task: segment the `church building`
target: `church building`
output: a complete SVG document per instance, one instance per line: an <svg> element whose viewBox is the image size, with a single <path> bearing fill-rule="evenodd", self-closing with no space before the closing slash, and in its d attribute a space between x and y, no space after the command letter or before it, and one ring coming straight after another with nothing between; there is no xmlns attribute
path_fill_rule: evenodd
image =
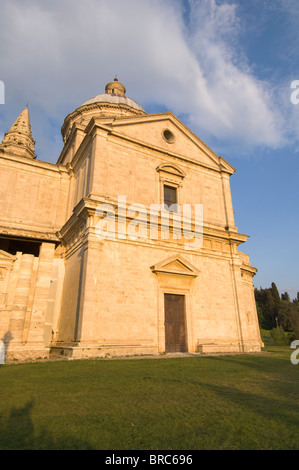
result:
<svg viewBox="0 0 299 470"><path fill-rule="evenodd" d="M38 160L27 107L4 136L0 149L0 339L5 342L7 360L28 360L59 355L70 358L104 357L177 353L195 353L258 352L262 346L255 303L253 280L256 270L239 247L249 236L239 233L235 224L229 177L236 171L225 159L216 154L171 112L149 114L135 101L127 96L125 87L116 78L106 85L105 92L88 100L66 117L61 129L64 144L56 164Z"/></svg>

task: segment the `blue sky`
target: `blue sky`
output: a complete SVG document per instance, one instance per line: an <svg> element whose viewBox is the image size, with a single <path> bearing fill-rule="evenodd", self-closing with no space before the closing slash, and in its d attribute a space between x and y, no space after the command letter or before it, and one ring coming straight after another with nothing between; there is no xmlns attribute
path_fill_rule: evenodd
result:
<svg viewBox="0 0 299 470"><path fill-rule="evenodd" d="M5 84L5 104L0 106L0 139L28 103L38 159L55 162L62 148L60 129L65 116L91 97L104 92L105 84L117 74L127 89L127 95L139 102L149 112L172 111L214 151L228 160L237 170L231 179L231 184L236 223L239 231L250 235L248 242L239 248L250 255L251 263L259 269L254 279L256 287L269 287L274 281L281 292L288 291L293 299L299 289L298 221L299 137L299 105L291 103L291 83L299 78L299 0L115 0L111 2L107 0L2 0L0 6L0 78Z"/></svg>

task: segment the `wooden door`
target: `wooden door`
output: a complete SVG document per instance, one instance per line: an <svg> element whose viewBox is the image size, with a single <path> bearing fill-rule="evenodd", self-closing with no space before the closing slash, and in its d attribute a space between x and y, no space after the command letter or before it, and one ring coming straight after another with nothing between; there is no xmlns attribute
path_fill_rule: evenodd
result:
<svg viewBox="0 0 299 470"><path fill-rule="evenodd" d="M166 352L185 352L186 350L185 320L185 295L168 294L164 294L165 318L165 348Z"/></svg>

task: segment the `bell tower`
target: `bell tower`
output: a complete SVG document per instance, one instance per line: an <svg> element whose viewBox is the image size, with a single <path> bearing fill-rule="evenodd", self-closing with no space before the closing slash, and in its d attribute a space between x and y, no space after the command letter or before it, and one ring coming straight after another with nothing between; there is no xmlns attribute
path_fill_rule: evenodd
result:
<svg viewBox="0 0 299 470"><path fill-rule="evenodd" d="M28 107L26 107L19 116L12 126L9 131L5 133L4 138L0 147L3 150L8 153L12 153L15 155L22 156L34 159L36 158L35 149L35 142L33 138L30 121Z"/></svg>

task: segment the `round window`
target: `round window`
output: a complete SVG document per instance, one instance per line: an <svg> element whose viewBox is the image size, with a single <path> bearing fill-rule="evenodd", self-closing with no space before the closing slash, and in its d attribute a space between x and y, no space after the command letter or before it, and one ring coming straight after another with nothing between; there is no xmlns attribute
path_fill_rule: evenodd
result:
<svg viewBox="0 0 299 470"><path fill-rule="evenodd" d="M175 137L173 133L168 129L165 129L163 132L163 136L165 140L169 143L173 143L175 141Z"/></svg>

